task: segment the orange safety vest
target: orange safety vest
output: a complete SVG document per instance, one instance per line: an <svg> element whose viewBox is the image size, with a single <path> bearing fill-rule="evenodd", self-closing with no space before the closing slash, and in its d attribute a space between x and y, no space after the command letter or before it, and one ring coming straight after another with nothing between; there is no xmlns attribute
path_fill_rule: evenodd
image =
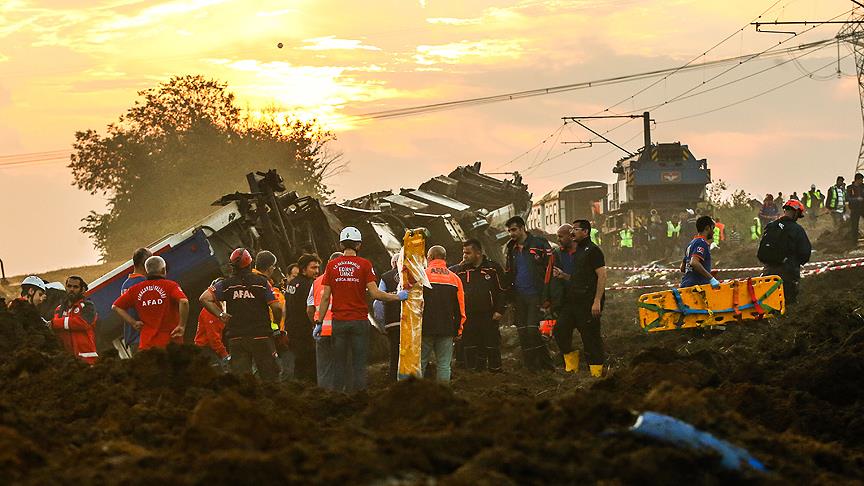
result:
<svg viewBox="0 0 864 486"><path fill-rule="evenodd" d="M323 290L323 283L324 275L320 275L313 283L313 300L315 308L314 321L318 322L320 315L318 308L322 300ZM321 336L332 336L332 320L333 316L332 311L332 305L331 305L322 321L322 329Z"/></svg>

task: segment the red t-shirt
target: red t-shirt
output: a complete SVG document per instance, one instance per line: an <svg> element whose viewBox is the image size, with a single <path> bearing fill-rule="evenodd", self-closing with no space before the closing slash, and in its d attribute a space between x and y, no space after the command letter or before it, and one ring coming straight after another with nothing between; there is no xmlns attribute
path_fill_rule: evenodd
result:
<svg viewBox="0 0 864 486"><path fill-rule="evenodd" d="M171 333L179 323L179 300L187 298L180 287L176 282L162 278L145 280L131 287L115 301L114 305L125 310L133 308L137 311L139 318L144 324L140 332L141 336L139 349L143 350L153 347L165 347L171 340Z"/></svg>
<svg viewBox="0 0 864 486"><path fill-rule="evenodd" d="M368 282L376 283L376 277L371 262L359 256L343 256L330 261L327 265L323 280L323 284L331 287L331 309L333 313L333 320L339 321L366 320L368 313L366 294Z"/></svg>

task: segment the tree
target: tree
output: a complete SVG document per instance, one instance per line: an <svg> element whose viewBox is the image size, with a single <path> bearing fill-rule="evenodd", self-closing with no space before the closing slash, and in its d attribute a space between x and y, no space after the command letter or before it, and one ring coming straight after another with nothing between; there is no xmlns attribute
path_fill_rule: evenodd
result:
<svg viewBox="0 0 864 486"><path fill-rule="evenodd" d="M115 123L109 124L105 137L91 129L77 132L70 167L76 187L92 193L108 196L108 213L92 212L82 220L84 224L80 229L92 239L105 260L126 258L134 249L192 224L212 211L210 203L223 194L244 189L246 172L277 168L291 191L326 198L330 193L324 180L345 167L340 154L328 150L328 143L334 138L331 133L321 130L314 121L284 120L272 109L257 117L242 114L226 84L199 76L174 77L154 88L139 92L140 99Z"/></svg>

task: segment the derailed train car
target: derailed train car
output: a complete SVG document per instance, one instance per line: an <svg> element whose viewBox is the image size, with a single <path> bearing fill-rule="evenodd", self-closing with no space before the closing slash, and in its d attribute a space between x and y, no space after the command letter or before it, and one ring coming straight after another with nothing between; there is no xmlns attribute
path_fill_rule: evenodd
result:
<svg viewBox="0 0 864 486"><path fill-rule="evenodd" d="M510 180L501 180L481 173L481 163L459 167L449 174L435 177L416 188L374 193L338 204L321 204L317 199L286 190L283 180L275 170L247 174L250 192L225 195L213 203L219 209L183 232L168 236L148 247L167 261L168 277L179 282L190 298L190 321L194 320L200 310L196 299L213 279L228 273L227 259L233 248L244 247L254 251L266 249L277 255L279 269L283 270L304 253L317 253L323 260L338 249L338 233L344 226L357 226L365 237L361 255L371 260L378 274L388 270L391 256L399 251L405 228L426 227L430 232L429 244L444 245L454 263L460 258L462 242L469 238L480 239L490 257L502 262L502 246L507 237L504 222L513 215L526 216L531 206L531 196L518 173ZM121 321L111 310L111 305L120 293L120 287L133 268L130 260L93 282L88 293L100 316L97 335L97 348L105 351L120 334ZM193 335L195 326L190 322L187 329Z"/></svg>

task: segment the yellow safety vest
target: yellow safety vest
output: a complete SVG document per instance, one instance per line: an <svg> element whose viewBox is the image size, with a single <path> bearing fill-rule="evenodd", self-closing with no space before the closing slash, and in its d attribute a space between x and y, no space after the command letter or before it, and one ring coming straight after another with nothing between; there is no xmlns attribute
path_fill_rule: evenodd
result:
<svg viewBox="0 0 864 486"><path fill-rule="evenodd" d="M633 235L632 230L627 229L623 229L619 232L620 240L620 248L633 248Z"/></svg>
<svg viewBox="0 0 864 486"><path fill-rule="evenodd" d="M680 220L675 226L671 221L667 221L667 238L671 238L680 236L681 225Z"/></svg>
<svg viewBox="0 0 864 486"><path fill-rule="evenodd" d="M761 222L758 218L754 218L754 224L750 226L751 234L751 241L757 241L761 239L762 230L761 227Z"/></svg>
<svg viewBox="0 0 864 486"><path fill-rule="evenodd" d="M596 245L600 245L601 244L601 240L599 232L600 231L596 228L592 228L590 233L591 239Z"/></svg>

